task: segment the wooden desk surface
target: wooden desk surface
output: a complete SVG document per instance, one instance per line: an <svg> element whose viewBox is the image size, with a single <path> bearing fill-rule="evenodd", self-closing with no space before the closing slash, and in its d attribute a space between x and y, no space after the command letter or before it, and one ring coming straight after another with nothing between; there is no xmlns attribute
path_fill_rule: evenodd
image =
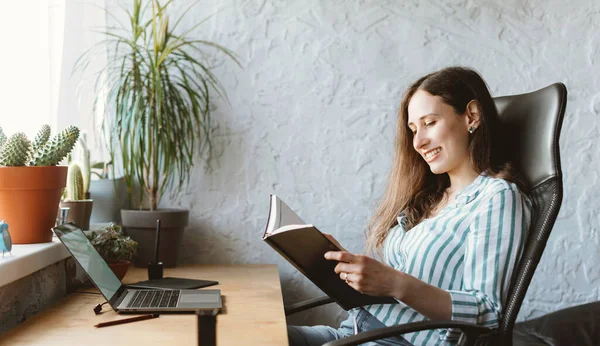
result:
<svg viewBox="0 0 600 346"><path fill-rule="evenodd" d="M173 315L163 314L159 318L101 328L93 327L97 323L130 317L132 315L117 315L108 304L103 306L103 314L95 315L92 309L96 304L104 301L103 296L90 294L72 293L50 308L36 315L0 336L0 344L13 346L22 345L113 345L174 345L178 346L197 345L197 320L195 315ZM187 265L174 268L165 268L165 276L203 279L220 281L220 285L209 287L220 289L225 299L225 312L217 316L217 346L238 345L288 345L287 334L280 282L276 265ZM132 266L124 280L125 284L147 279L146 270Z"/></svg>

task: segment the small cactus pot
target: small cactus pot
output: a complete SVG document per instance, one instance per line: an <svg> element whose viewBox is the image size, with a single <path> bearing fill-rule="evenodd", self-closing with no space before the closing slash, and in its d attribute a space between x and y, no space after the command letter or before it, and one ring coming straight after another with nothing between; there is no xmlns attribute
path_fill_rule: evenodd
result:
<svg viewBox="0 0 600 346"><path fill-rule="evenodd" d="M25 244L51 242L53 234L51 228L55 225L57 212L62 190L66 185L67 167L63 166L42 166L38 167L0 167L0 218L10 225L12 244Z"/></svg>
<svg viewBox="0 0 600 346"><path fill-rule="evenodd" d="M92 211L93 204L93 200L88 199L86 200L62 201L61 200L60 205L61 208L65 207L69 207L69 212L67 218L67 222L73 222L77 225L83 230L89 230L90 219Z"/></svg>

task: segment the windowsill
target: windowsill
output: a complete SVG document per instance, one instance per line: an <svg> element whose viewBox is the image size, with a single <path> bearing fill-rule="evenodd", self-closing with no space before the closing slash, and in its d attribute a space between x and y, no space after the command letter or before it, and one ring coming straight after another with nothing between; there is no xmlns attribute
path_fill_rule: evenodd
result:
<svg viewBox="0 0 600 346"><path fill-rule="evenodd" d="M3 258L0 253L0 287L27 276L52 264L69 257L71 255L57 237L53 237L52 242L35 244L21 245L13 245L11 253L5 253Z"/></svg>

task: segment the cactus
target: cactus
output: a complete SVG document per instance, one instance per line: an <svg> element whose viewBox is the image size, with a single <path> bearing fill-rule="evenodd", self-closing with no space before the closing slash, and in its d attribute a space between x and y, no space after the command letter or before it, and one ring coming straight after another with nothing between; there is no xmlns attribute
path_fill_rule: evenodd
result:
<svg viewBox="0 0 600 346"><path fill-rule="evenodd" d="M65 200L69 200L73 201L78 200L83 200L85 197L85 193L83 189L83 178L80 166L76 163L71 163L68 168L67 179L65 190L66 195Z"/></svg>
<svg viewBox="0 0 600 346"><path fill-rule="evenodd" d="M84 134L82 134L80 140L79 139L81 151L81 169L83 177L83 190L86 195L89 191L91 175L90 155L90 151L87 146L87 136Z"/></svg>
<svg viewBox="0 0 600 346"><path fill-rule="evenodd" d="M3 131L1 127L0 128L0 149L1 149L6 141L7 138Z"/></svg>
<svg viewBox="0 0 600 346"><path fill-rule="evenodd" d="M35 137L33 145L23 133L18 133L12 136L7 140L1 128L0 129L0 166L21 166L25 165L32 166L53 166L58 164L73 148L79 136L79 129L75 126L70 126L62 132L55 136L51 140L47 140L50 135L50 127L45 124ZM25 159L23 162L23 155L25 155Z"/></svg>
<svg viewBox="0 0 600 346"><path fill-rule="evenodd" d="M29 151L31 144L23 132L16 133L7 140L5 144L0 151L0 166L24 166L27 161Z"/></svg>
<svg viewBox="0 0 600 346"><path fill-rule="evenodd" d="M47 141L45 145L32 155L32 157L28 165L31 166L52 166L58 164L73 148L79 137L79 129L75 126L70 126Z"/></svg>
<svg viewBox="0 0 600 346"><path fill-rule="evenodd" d="M50 137L51 129L49 125L43 125L41 129L38 132L32 143L31 151L31 156L35 155L46 143Z"/></svg>

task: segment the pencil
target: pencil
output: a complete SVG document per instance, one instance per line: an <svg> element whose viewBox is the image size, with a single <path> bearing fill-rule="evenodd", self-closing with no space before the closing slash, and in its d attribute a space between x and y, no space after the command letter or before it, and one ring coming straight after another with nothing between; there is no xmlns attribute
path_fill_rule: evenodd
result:
<svg viewBox="0 0 600 346"><path fill-rule="evenodd" d="M159 317L159 314L145 314L147 315L142 315L130 318L121 319L107 322L103 322L95 325L94 326L98 328L116 325L133 322L145 320Z"/></svg>

